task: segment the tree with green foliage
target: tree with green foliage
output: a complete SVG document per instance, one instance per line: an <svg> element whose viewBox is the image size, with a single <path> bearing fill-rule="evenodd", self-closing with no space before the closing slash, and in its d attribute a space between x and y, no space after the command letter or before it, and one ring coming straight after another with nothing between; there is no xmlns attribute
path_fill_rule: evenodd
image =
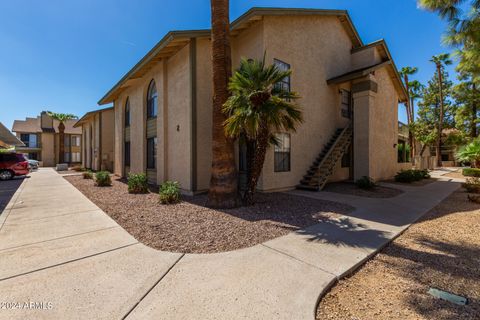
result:
<svg viewBox="0 0 480 320"><path fill-rule="evenodd" d="M449 26L446 34L444 40L446 44L457 47L456 55L459 59L458 70L463 73L468 73L472 75L472 80L478 85L480 85L480 0L419 0L419 4L424 8L431 11L437 12L441 18L449 22ZM461 7L467 3L469 4L469 9L465 14Z"/></svg>
<svg viewBox="0 0 480 320"><path fill-rule="evenodd" d="M443 121L445 110L445 101L444 84L442 78L443 76L444 66L453 64L450 59L449 54L444 53L432 57L430 61L434 63L437 69L436 74L438 82L438 93L439 111L437 139L436 147L437 151L437 166L440 167L442 166L442 161L440 152L441 148L441 141L443 126Z"/></svg>
<svg viewBox="0 0 480 320"><path fill-rule="evenodd" d="M480 92L477 87L470 74L460 74L458 78L461 82L453 87L453 98L455 99L457 106L457 111L455 117L456 128L460 130L472 138L476 138L478 135L478 115L480 104Z"/></svg>
<svg viewBox="0 0 480 320"><path fill-rule="evenodd" d="M410 128L414 121L415 116L414 113L414 109L413 102L411 98L412 94L410 86L409 76L413 75L418 72L418 68L414 67L404 67L399 71L402 76L407 90L407 100L405 104L407 115L407 123ZM409 149L410 155L410 159L414 160L415 149L414 134L413 130L409 130L409 145L412 147Z"/></svg>
<svg viewBox="0 0 480 320"><path fill-rule="evenodd" d="M439 151L441 142L441 130L444 128L450 128L454 127L455 106L451 100L451 94L453 83L449 80L449 76L444 68L437 69L431 80L429 80L427 86L423 88L421 98L418 103L417 119L413 127L416 139L422 143L423 145L420 155L422 155L426 147L435 143ZM441 75L438 75L439 71Z"/></svg>
<svg viewBox="0 0 480 320"><path fill-rule="evenodd" d="M424 87L424 85L417 80L414 80L409 82L409 91L410 103L412 107L411 109L412 111L413 120L414 122L416 117L415 108L415 101L421 98Z"/></svg>
<svg viewBox="0 0 480 320"><path fill-rule="evenodd" d="M64 123L68 120L77 119L78 117L72 114L56 113L48 111L47 110L47 114L55 120L59 121L58 129L59 131L59 163L64 163L65 143L64 139L65 135L64 133L65 131L65 125Z"/></svg>
<svg viewBox="0 0 480 320"><path fill-rule="evenodd" d="M231 138L238 138L243 135L251 147L251 155L247 154L247 167L249 172L248 176L247 189L244 195L244 201L247 206L253 204L253 198L259 177L263 168L266 152L269 145L276 142L273 135L278 132L294 132L299 124L303 122L301 109L295 102L299 97L297 93L288 90L277 84L291 74L291 70L282 71L275 65L265 65L265 56L262 60L241 59L239 70L236 70L229 83L230 97L224 105L223 110L227 118L224 124L225 133Z"/></svg>

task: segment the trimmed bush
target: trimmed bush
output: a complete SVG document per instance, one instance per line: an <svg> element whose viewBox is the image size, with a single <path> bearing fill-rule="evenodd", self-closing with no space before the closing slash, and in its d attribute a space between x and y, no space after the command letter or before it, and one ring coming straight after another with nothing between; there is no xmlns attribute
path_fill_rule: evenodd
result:
<svg viewBox="0 0 480 320"><path fill-rule="evenodd" d="M160 202L163 204L171 204L179 202L181 197L179 184L178 182L170 181L165 181L160 187L159 192Z"/></svg>
<svg viewBox="0 0 480 320"><path fill-rule="evenodd" d="M82 172L86 170L86 169L82 167L77 165L78 166L75 166L71 168L73 171Z"/></svg>
<svg viewBox="0 0 480 320"><path fill-rule="evenodd" d="M129 173L128 176L128 192L131 193L147 193L148 191L148 182L146 174L142 173L137 174Z"/></svg>
<svg viewBox="0 0 480 320"><path fill-rule="evenodd" d="M86 171L82 173L83 179L93 179L93 172L91 171Z"/></svg>
<svg viewBox="0 0 480 320"><path fill-rule="evenodd" d="M470 177L472 178L467 178L465 183L462 184L463 187L470 193L480 193L480 178L478 177Z"/></svg>
<svg viewBox="0 0 480 320"><path fill-rule="evenodd" d="M464 176L475 177L480 177L480 169L476 168L464 168L462 171L462 173Z"/></svg>
<svg viewBox="0 0 480 320"><path fill-rule="evenodd" d="M430 178L430 176L428 172L428 170L417 170L412 169L408 170L402 170L395 175L395 181L400 182L406 183L410 183L424 179L426 179Z"/></svg>
<svg viewBox="0 0 480 320"><path fill-rule="evenodd" d="M373 189L376 185L372 178L365 176L364 176L356 181L355 182L356 186L360 188L361 189Z"/></svg>
<svg viewBox="0 0 480 320"><path fill-rule="evenodd" d="M95 174L96 185L100 187L109 186L113 185L112 184L110 176L110 173L107 171L100 171Z"/></svg>

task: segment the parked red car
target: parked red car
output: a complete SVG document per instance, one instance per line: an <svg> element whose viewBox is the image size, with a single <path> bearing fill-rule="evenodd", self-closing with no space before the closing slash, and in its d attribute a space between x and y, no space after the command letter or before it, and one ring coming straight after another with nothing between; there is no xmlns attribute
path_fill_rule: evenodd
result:
<svg viewBox="0 0 480 320"><path fill-rule="evenodd" d="M16 176L27 175L29 172L29 166L28 162L22 154L12 153L0 153L0 180L9 180Z"/></svg>

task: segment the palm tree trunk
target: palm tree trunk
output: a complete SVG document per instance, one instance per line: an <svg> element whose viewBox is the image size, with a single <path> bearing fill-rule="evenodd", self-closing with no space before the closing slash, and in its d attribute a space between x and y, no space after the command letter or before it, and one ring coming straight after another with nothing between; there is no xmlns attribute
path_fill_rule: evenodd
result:
<svg viewBox="0 0 480 320"><path fill-rule="evenodd" d="M226 118L222 110L223 105L226 101L229 95L228 88L228 82L231 75L231 52L229 36L230 27L229 18L229 0L211 0L212 44L213 94L212 127L212 172L209 191L208 195L207 206L215 208L230 208L238 206L238 190L237 173L235 164L234 141L226 137L223 124Z"/></svg>
<svg viewBox="0 0 480 320"><path fill-rule="evenodd" d="M63 122L60 122L58 126L59 132L59 163L64 163L64 155L65 147L64 142L65 144L64 136L65 126Z"/></svg>
<svg viewBox="0 0 480 320"><path fill-rule="evenodd" d="M411 157L411 161L413 165L415 165L416 145L414 133L413 134L412 130L409 130L409 138ZM414 98L412 97L410 97L410 108L411 108L410 112L411 118L410 123L412 124L415 120L414 102Z"/></svg>
<svg viewBox="0 0 480 320"><path fill-rule="evenodd" d="M266 124L262 124L259 130L256 142L255 151L253 158L253 162L247 185L247 189L244 196L244 203L247 205L253 205L254 201L254 196L259 178L262 171L268 146L269 138L268 128L267 128Z"/></svg>
<svg viewBox="0 0 480 320"><path fill-rule="evenodd" d="M472 138L476 138L478 136L477 131L477 108L476 99L474 99L474 100L472 103L472 111L470 127L470 135ZM476 90L476 86L474 82L473 84L472 87L472 92L475 94L477 94Z"/></svg>
<svg viewBox="0 0 480 320"><path fill-rule="evenodd" d="M246 138L246 148L247 168L247 183L251 180L252 174L252 170L254 165L255 155L255 140L253 139Z"/></svg>
<svg viewBox="0 0 480 320"><path fill-rule="evenodd" d="M437 165L438 167L442 167L441 149L441 140L443 127L443 123L444 103L443 98L442 67L439 63L437 66L438 77L439 83L440 109L438 128L438 133L436 145L437 149Z"/></svg>
<svg viewBox="0 0 480 320"><path fill-rule="evenodd" d="M409 83L408 75L406 73L404 76L404 81L406 86L407 96L407 100L405 104L406 109L407 113L407 123L409 127L410 128L410 126L413 121L412 110L413 108L411 104L410 94ZM409 135L410 155L410 160L413 165L414 161L414 142L413 135L411 131L409 128Z"/></svg>

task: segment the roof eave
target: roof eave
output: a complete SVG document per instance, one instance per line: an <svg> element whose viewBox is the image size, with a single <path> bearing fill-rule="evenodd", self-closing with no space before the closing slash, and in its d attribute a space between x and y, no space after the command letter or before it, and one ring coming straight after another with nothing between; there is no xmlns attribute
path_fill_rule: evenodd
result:
<svg viewBox="0 0 480 320"><path fill-rule="evenodd" d="M240 28L242 24L250 21L257 16L274 15L326 15L344 18L341 22L347 24L348 28L351 32L351 38L355 48L363 46L362 41L347 11L345 10L330 10L314 9L292 8L271 8L253 7L231 23L230 28L233 31ZM206 37L211 35L210 29L201 29L203 30L170 31L129 71L116 83L114 87L107 92L98 102L100 106L114 101L116 97L115 93L121 88L125 81L129 80L133 74L134 74L147 64L153 58L158 54L174 40L184 38Z"/></svg>
<svg viewBox="0 0 480 320"><path fill-rule="evenodd" d="M131 77L134 73L138 71L148 63L153 58L158 54L171 43L174 39L199 37L206 36L210 36L210 30L202 29L204 30L169 31L163 38L131 69L116 83L114 87L107 92L98 102L99 105L102 105L113 102L112 96L115 91L121 88L122 84Z"/></svg>
<svg viewBox="0 0 480 320"><path fill-rule="evenodd" d="M406 102L408 99L408 94L405 86L400 75L387 45L385 39L381 39L370 43L362 47L352 49L352 53L358 52L366 49L380 46L385 52L387 59L391 61L391 66L393 74L397 81L395 81L397 89L399 89L399 102Z"/></svg>

